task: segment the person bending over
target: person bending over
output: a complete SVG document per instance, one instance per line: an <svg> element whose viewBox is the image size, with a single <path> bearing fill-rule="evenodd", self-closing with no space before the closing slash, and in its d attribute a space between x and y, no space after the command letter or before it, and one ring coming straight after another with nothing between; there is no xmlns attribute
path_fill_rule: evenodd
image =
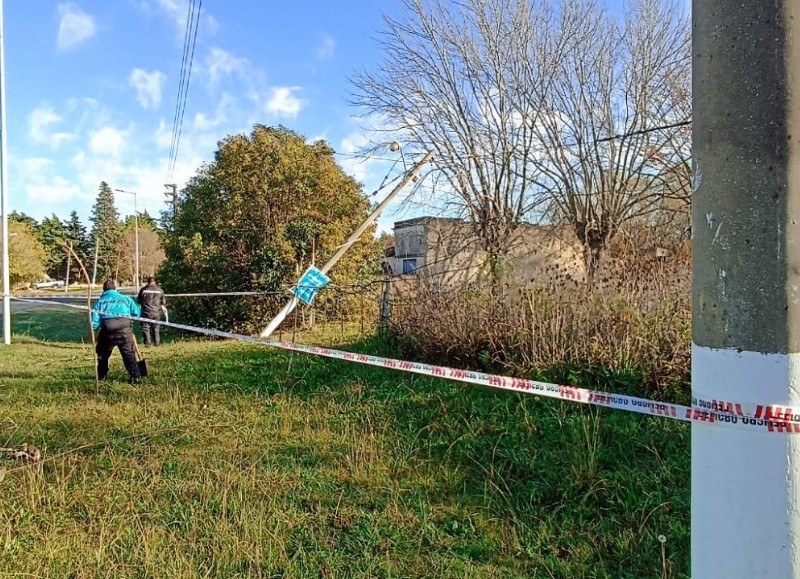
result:
<svg viewBox="0 0 800 579"><path fill-rule="evenodd" d="M142 314L139 305L130 297L119 293L116 289L116 283L112 280L107 280L103 286L103 293L94 305L92 311L92 324L94 329L99 331L96 347L96 352L98 359L98 377L102 380L106 378L109 370L109 359L115 346L119 349L125 367L129 375L129 383L138 384L140 380L140 376L136 358L136 349L132 327L133 321L122 316L131 316L138 317Z"/></svg>

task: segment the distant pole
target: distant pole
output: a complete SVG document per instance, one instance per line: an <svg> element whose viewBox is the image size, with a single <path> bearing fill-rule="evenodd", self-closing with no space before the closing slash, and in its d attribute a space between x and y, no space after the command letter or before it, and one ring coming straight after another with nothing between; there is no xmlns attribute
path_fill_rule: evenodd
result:
<svg viewBox="0 0 800 579"><path fill-rule="evenodd" d="M10 286L8 218L7 181L7 131L6 112L5 67L3 4L2 0L0 0L0 209L2 224L2 273L3 295L3 338L4 344L9 345L11 341Z"/></svg>
<svg viewBox="0 0 800 579"><path fill-rule="evenodd" d="M164 195L170 199L169 203L171 203L172 207L173 217L173 221L177 215L177 205L178 201L177 194L177 184L164 184L164 187L171 189L171 192L164 192Z"/></svg>
<svg viewBox="0 0 800 579"><path fill-rule="evenodd" d="M800 3L796 0L693 0L693 130L694 188L692 203L693 253L693 303L692 396L696 405L702 400L789 406L800 406L800 153ZM691 543L691 576L695 579L779 579L800 577L800 434L773 433L696 423L692 424Z"/></svg>
<svg viewBox="0 0 800 579"><path fill-rule="evenodd" d="M72 245L72 241L70 241L67 251L67 263L65 279L65 293L68 293L69 285L70 281L71 257Z"/></svg>
<svg viewBox="0 0 800 579"><path fill-rule="evenodd" d="M134 214L135 236L135 288L138 292L141 281L139 266L139 235L138 218L137 197L134 193Z"/></svg>
<svg viewBox="0 0 800 579"><path fill-rule="evenodd" d="M91 285L94 287L96 283L96 277L98 264L99 246L99 238L97 234L95 236L94 261Z"/></svg>

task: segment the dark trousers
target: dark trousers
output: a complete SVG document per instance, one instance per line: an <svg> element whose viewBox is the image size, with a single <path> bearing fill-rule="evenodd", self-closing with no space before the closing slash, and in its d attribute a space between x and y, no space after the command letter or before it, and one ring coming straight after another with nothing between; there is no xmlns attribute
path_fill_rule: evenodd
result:
<svg viewBox="0 0 800 579"><path fill-rule="evenodd" d="M136 356L136 352L132 328L128 327L123 329L115 330L111 330L101 329L98 335L96 350L98 361L98 375L100 379L104 379L107 375L109 370L109 360L113 351L114 347L118 348L122 357L124 365L131 379L140 377Z"/></svg>
<svg viewBox="0 0 800 579"><path fill-rule="evenodd" d="M160 324L148 322L140 322L143 336L143 341L146 346L152 344L156 346L160 346Z"/></svg>

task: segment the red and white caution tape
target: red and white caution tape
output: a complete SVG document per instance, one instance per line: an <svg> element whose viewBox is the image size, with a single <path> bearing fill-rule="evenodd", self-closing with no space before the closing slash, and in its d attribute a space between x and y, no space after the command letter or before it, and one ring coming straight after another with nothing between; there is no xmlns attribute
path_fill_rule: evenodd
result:
<svg viewBox="0 0 800 579"><path fill-rule="evenodd" d="M610 408L682 421L752 429L764 432L787 434L800 433L800 409L781 405L756 405L752 408L739 403L717 401L693 400L693 406L662 402L621 394L610 393L571 386L453 368L365 354L360 354L329 348L271 340L229 332L131 316L120 316L186 331L220 338L231 339L292 351L439 378L579 403ZM87 306L32 299L13 297L18 301L60 306L87 311Z"/></svg>

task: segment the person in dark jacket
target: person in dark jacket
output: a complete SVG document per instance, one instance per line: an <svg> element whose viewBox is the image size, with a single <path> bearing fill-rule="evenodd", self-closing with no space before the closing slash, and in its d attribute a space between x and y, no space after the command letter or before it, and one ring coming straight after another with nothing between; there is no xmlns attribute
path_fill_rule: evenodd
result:
<svg viewBox="0 0 800 579"><path fill-rule="evenodd" d="M129 383L134 384L139 383L140 376L136 358L136 350L131 320L123 316L139 317L141 313L139 305L130 297L117 292L114 280L107 280L103 286L103 293L92 308L92 325L94 329L99 331L96 347L98 361L98 375L101 380L106 378L109 370L109 360L115 346L119 349L125 367L129 375Z"/></svg>
<svg viewBox="0 0 800 579"><path fill-rule="evenodd" d="M161 320L161 315L166 311L166 300L163 290L156 284L156 280L149 276L147 285L142 288L138 295L138 301L141 307L142 313L142 317L157 320ZM145 346L152 344L156 346L160 346L160 324L140 321Z"/></svg>

